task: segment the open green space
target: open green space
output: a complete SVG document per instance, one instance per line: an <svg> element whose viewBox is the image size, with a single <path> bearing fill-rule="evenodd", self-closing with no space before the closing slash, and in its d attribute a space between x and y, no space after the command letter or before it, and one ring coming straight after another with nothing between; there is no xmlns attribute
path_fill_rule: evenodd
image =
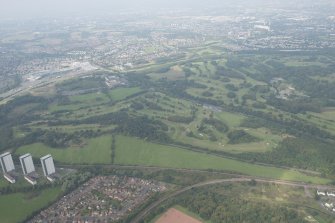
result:
<svg viewBox="0 0 335 223"><path fill-rule="evenodd" d="M322 117L328 120L330 120L335 121L335 109L333 106L332 108L328 108L323 111L324 112L319 113L320 115L320 117Z"/></svg>
<svg viewBox="0 0 335 223"><path fill-rule="evenodd" d="M91 93L72 96L68 97L72 103L73 104L62 105L56 104L52 104L48 107L50 112L63 111L61 110L74 111L81 109L79 108L93 107L100 106L107 103L111 100L115 101L119 101L124 99L130 96L140 92L142 90L138 87L134 87L130 88L125 87L121 87L121 88L112 89L106 93L101 92L97 92Z"/></svg>
<svg viewBox="0 0 335 223"><path fill-rule="evenodd" d="M185 75L180 66L174 66L168 71L164 73L151 73L147 75L154 80L157 80L162 78L166 78L168 80L176 80L184 78Z"/></svg>
<svg viewBox="0 0 335 223"><path fill-rule="evenodd" d="M97 103L109 102L109 98L106 95L106 94L100 92L96 92L94 93L84 94L80 95L72 96L70 98L71 101L76 102L84 103L89 105L93 105Z"/></svg>
<svg viewBox="0 0 335 223"><path fill-rule="evenodd" d="M31 145L20 147L15 153L19 155L27 153L31 153L33 157L39 158L47 154L51 154L55 160L62 163L75 164L107 164L111 162L111 146L112 136L103 136L101 137L91 139L87 139L87 143L82 147L60 148L55 149L47 146L41 143L36 143Z"/></svg>
<svg viewBox="0 0 335 223"><path fill-rule="evenodd" d="M8 184L6 180L5 182L5 180L2 176L0 179L0 188L4 187L9 185L9 182Z"/></svg>
<svg viewBox="0 0 335 223"><path fill-rule="evenodd" d="M273 141L272 138L274 137L270 136L267 139L262 140L264 141L247 143L233 144L229 144L227 141L226 137L222 137L224 138L214 142L207 139L201 139L202 135L198 134L198 138L190 137L189 137L183 132L179 130L178 132L177 130L173 137L176 141L190 145L198 147L205 148L212 150L229 152L230 153L237 154L245 152L258 152L256 153L270 151L276 144L277 141ZM262 133L258 133L259 135L263 137ZM253 134L251 135L255 135L257 134Z"/></svg>
<svg viewBox="0 0 335 223"><path fill-rule="evenodd" d="M58 187L52 188L41 191L36 192L22 193L17 193L5 195L0 195L0 219L1 223L7 223L22 222L34 212L39 210L43 208L51 202L57 199L57 198L61 193L61 189Z"/></svg>
<svg viewBox="0 0 335 223"><path fill-rule="evenodd" d="M135 88L118 88L114 89L109 92L110 97L114 100L122 100L130 96L140 92L142 90L138 87L133 87Z"/></svg>
<svg viewBox="0 0 335 223"><path fill-rule="evenodd" d="M0 181L0 189L2 188L9 187L13 189L17 189L25 187L31 187L31 183L30 185L23 177L18 177L16 180L15 184L12 184L10 183L1 176ZM42 173L42 169L41 172L39 173Z"/></svg>
<svg viewBox="0 0 335 223"><path fill-rule="evenodd" d="M245 118L243 115L231 113L229 112L221 112L215 115L221 120L227 124L232 128L240 126L240 125Z"/></svg>
<svg viewBox="0 0 335 223"><path fill-rule="evenodd" d="M134 87L118 87L114 89L108 89L104 79L94 77L86 79L77 78L54 85L58 89L46 98L43 94L38 98L33 95L15 99L4 106L1 121L7 125L0 130L0 148L3 150L17 146L16 154L30 152L36 157L51 153L58 162L73 164L111 164L111 140L103 136L95 139L89 138L117 130L119 134L137 137L153 142L184 144L208 151L224 152L237 159L310 170L323 173L330 178L334 176L333 165L331 145L335 137L334 110L325 98L332 98L332 83L314 82L320 77L329 77L331 58L325 63L321 57L312 58L303 56L284 56L256 53L251 56L242 52L230 55L220 52L221 57L209 57L206 53L218 54L220 49L213 45L200 48L189 54L189 60L181 62L171 60L164 63L153 63L122 77ZM221 169L262 176L292 179L299 178L292 172L281 169L270 170L256 165L251 166L222 158L175 148L149 150L150 146L134 152L129 156L124 156L123 152L115 158L122 163L168 166L175 166L180 168ZM317 143L308 149L304 138L312 138ZM306 86L291 77L300 75ZM302 140L288 144L287 138ZM325 66L315 68L314 63L324 63ZM69 91L80 95L64 96ZM316 91L315 84L320 89L325 89L325 92ZM319 146L323 142L330 146ZM294 93L303 91L303 95ZM287 95L285 100L279 97ZM294 67L288 65L295 62ZM132 80L136 74L136 82ZM303 106L299 107L300 99ZM166 76L166 80L159 79ZM308 99L302 96L309 95ZM26 145L27 142L35 144ZM198 159L196 164L192 161ZM126 146L125 151L130 149Z"/></svg>
<svg viewBox="0 0 335 223"><path fill-rule="evenodd" d="M331 212L326 212L320 204L321 202L308 195L314 193L316 189L305 189L302 187L294 187L287 185L282 185L256 182L240 183L227 183L214 185L198 188L194 188L175 197L175 198L165 202L154 210L151 213L146 219L153 223L169 209L174 208L204 223L217 222L310 222L329 223L334 221ZM293 219L299 219L298 221ZM263 218L263 220L258 219Z"/></svg>
<svg viewBox="0 0 335 223"><path fill-rule="evenodd" d="M170 146L161 145L147 142L139 139L122 136L118 136L116 139L116 156L115 163L122 165L138 165L153 166L177 168L196 169L209 169L231 171L253 176L273 178L275 179L299 181L324 184L330 182L329 180L318 177L308 176L297 171L272 167L262 166L216 156L208 154L189 151Z"/></svg>

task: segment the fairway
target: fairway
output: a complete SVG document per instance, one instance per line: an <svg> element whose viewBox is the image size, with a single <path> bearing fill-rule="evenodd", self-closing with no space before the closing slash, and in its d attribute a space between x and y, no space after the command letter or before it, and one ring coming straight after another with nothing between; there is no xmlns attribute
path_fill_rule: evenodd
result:
<svg viewBox="0 0 335 223"><path fill-rule="evenodd" d="M230 128L234 128L239 127L241 123L242 123L245 118L245 116L239 114L235 114L228 112L221 112L216 115L221 121L222 121L229 125Z"/></svg>
<svg viewBox="0 0 335 223"><path fill-rule="evenodd" d="M130 96L131 96L140 92L142 90L138 87L128 88L122 87L124 88L118 88L111 90L106 93L98 92L91 93L73 96L70 96L69 99L71 100L71 104L67 105L65 105L51 104L49 107L49 111L52 112L63 111L61 110L74 111L78 110L81 108L92 107L102 105L108 103L110 100L117 101L123 100Z"/></svg>
<svg viewBox="0 0 335 223"><path fill-rule="evenodd" d="M109 94L112 99L116 101L122 100L132 95L140 92L142 90L138 87L133 87L135 88L117 88L111 91Z"/></svg>
<svg viewBox="0 0 335 223"><path fill-rule="evenodd" d="M305 175L297 171L283 169L279 168L262 166L239 161L191 151L185 150L170 146L165 146L147 142L139 139L122 136L118 136L116 139L116 158L115 160L116 164L125 165L136 165L153 166L177 168L196 169L210 169L217 170L232 171L253 176L295 181L310 182L318 184L322 184L329 183L331 180Z"/></svg>
<svg viewBox="0 0 335 223"><path fill-rule="evenodd" d="M111 163L111 146L112 136L103 136L98 138L88 139L87 144L82 148L51 148L41 143L31 144L33 145L24 146L20 148L16 151L16 154L21 155L27 153L31 153L33 157L38 158L43 156L47 154L51 154L55 160L62 163L75 164L106 164Z"/></svg>
<svg viewBox="0 0 335 223"><path fill-rule="evenodd" d="M55 200L61 194L61 190L58 186L57 188L53 188L44 190L39 194L36 195L28 193L25 194L21 193L17 193L6 195L0 195L0 209L1 223L6 223L21 222L27 218L30 214L43 208L51 202Z"/></svg>

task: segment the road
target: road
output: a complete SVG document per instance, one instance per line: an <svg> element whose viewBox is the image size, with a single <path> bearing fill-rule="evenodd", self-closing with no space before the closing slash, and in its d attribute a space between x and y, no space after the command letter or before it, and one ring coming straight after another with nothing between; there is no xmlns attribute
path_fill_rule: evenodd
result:
<svg viewBox="0 0 335 223"><path fill-rule="evenodd" d="M315 185L300 183L286 181L278 180L273 180L259 179L247 177L243 177L239 178L223 179L213 180L196 184L183 188L158 200L150 205L145 209L138 214L131 222L132 223L138 223L148 214L154 209L164 202L171 198L175 197L185 192L193 189L194 188L198 188L206 186L225 183L244 182L248 182L252 180L254 180L259 183L270 183L295 187L301 187L311 189L334 189L334 187L327 186L321 185Z"/></svg>

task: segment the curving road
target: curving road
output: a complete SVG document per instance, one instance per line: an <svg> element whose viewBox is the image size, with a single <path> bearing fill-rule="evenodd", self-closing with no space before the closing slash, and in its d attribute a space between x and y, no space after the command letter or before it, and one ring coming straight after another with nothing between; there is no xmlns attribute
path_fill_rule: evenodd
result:
<svg viewBox="0 0 335 223"><path fill-rule="evenodd" d="M322 190L330 189L334 190L334 187L321 185L313 185L301 183L289 182L290 181L274 180L260 179L245 177L241 177L243 178L239 178L223 179L213 180L196 184L183 188L158 200L150 205L138 214L131 222L132 223L138 223L148 214L154 209L167 200L192 189L206 186L230 182L248 182L252 180L255 180L256 182L265 183L272 183L280 185L284 185L288 186L297 187L311 188L318 189L324 189Z"/></svg>

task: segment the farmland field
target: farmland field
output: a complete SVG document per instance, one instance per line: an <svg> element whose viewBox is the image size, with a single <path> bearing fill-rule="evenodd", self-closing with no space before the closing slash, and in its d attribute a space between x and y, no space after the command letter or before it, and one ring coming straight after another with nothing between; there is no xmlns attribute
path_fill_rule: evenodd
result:
<svg viewBox="0 0 335 223"><path fill-rule="evenodd" d="M172 223L170 222L177 223L200 223L202 222L176 209L172 208L165 213L157 220L156 219L155 223Z"/></svg>

